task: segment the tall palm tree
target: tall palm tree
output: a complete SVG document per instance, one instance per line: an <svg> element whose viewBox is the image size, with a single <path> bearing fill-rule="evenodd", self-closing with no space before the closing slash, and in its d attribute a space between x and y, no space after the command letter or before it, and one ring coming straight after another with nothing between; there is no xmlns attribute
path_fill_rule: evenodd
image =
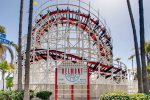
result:
<svg viewBox="0 0 150 100"><path fill-rule="evenodd" d="M28 28L27 43L26 54L25 69L25 78L24 93L24 99L22 100L29 100L29 89L30 75L30 55L31 41L31 37L32 27L32 23L33 9L33 0L30 0L29 9L29 13Z"/></svg>
<svg viewBox="0 0 150 100"><path fill-rule="evenodd" d="M140 60L138 47L138 43L136 31L134 19L131 7L130 2L131 1L127 0L127 4L130 18L133 32L134 43L135 51L136 61L137 67L137 71L138 85L138 91L140 94L143 90L142 83L142 79L141 66Z"/></svg>
<svg viewBox="0 0 150 100"><path fill-rule="evenodd" d="M144 48L145 44L145 34L144 30L145 32L144 27L144 17L143 4L143 0L139 0L139 15L140 29L140 45L141 57L142 69L142 73L143 85L143 89L144 93L148 93L149 92L148 88L148 84L147 71L146 67L145 54L145 46Z"/></svg>
<svg viewBox="0 0 150 100"><path fill-rule="evenodd" d="M22 58L21 54L22 46L22 27L23 13L23 9L24 5L23 7L24 1L25 0L21 0L20 5L20 14L19 27L19 31L18 44L18 90L21 91L22 89Z"/></svg>
<svg viewBox="0 0 150 100"><path fill-rule="evenodd" d="M134 73L133 62L133 60L135 56L136 55L131 55L128 59L132 61L132 65L133 75Z"/></svg>

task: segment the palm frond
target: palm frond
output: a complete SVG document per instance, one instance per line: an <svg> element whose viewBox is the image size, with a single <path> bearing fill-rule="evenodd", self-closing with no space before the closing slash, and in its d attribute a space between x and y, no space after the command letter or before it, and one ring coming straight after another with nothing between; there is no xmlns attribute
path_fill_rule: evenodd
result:
<svg viewBox="0 0 150 100"><path fill-rule="evenodd" d="M5 33L6 35L6 31L5 27L0 25L0 32Z"/></svg>
<svg viewBox="0 0 150 100"><path fill-rule="evenodd" d="M131 55L128 59L129 60L133 59L135 56L135 54Z"/></svg>
<svg viewBox="0 0 150 100"><path fill-rule="evenodd" d="M2 56L3 55L5 51L5 47L1 44L0 45L0 56Z"/></svg>
<svg viewBox="0 0 150 100"><path fill-rule="evenodd" d="M16 43L15 45L15 43L11 41L10 44L14 49L15 47L15 49L18 53L18 47Z"/></svg>
<svg viewBox="0 0 150 100"><path fill-rule="evenodd" d="M11 56L11 63L9 64L13 64L14 59L14 55L12 50L9 46L5 45L5 47L9 52Z"/></svg>
<svg viewBox="0 0 150 100"><path fill-rule="evenodd" d="M145 49L146 53L150 53L150 42L145 42Z"/></svg>

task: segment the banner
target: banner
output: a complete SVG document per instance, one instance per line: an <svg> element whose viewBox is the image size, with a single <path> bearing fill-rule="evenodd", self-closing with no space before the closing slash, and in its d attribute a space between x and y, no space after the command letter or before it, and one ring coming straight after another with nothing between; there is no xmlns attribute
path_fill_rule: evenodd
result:
<svg viewBox="0 0 150 100"><path fill-rule="evenodd" d="M2 38L0 38L0 43L9 44L10 44L10 41Z"/></svg>
<svg viewBox="0 0 150 100"><path fill-rule="evenodd" d="M0 38L6 38L6 34L0 32Z"/></svg>

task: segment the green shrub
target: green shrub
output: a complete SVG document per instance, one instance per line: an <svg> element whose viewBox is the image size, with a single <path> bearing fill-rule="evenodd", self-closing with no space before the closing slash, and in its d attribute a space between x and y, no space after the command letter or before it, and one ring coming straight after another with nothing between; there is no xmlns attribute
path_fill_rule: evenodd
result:
<svg viewBox="0 0 150 100"><path fill-rule="evenodd" d="M141 93L131 94L130 95L126 93L122 93L118 92L119 93L107 93L101 96L100 95L100 100L150 100L150 95Z"/></svg>
<svg viewBox="0 0 150 100"><path fill-rule="evenodd" d="M13 100L23 100L23 92L15 91L11 91L7 93L9 94L9 97Z"/></svg>
<svg viewBox="0 0 150 100"><path fill-rule="evenodd" d="M25 92L21 91L23 92L20 92L16 90L17 91L0 91L0 100L23 100L23 93ZM30 98L31 100L34 96L34 91L30 90Z"/></svg>
<svg viewBox="0 0 150 100"><path fill-rule="evenodd" d="M150 100L150 96L142 93L137 93L135 94L131 94L130 97L131 100Z"/></svg>
<svg viewBox="0 0 150 100"><path fill-rule="evenodd" d="M37 97L43 100L48 100L49 98L52 94L52 92L46 91L41 91L36 93L36 97Z"/></svg>
<svg viewBox="0 0 150 100"><path fill-rule="evenodd" d="M107 93L101 96L100 95L100 100L130 100L130 98L128 94L126 93L117 92L115 93Z"/></svg>
<svg viewBox="0 0 150 100"><path fill-rule="evenodd" d="M30 99L34 98L35 94L33 90L30 90Z"/></svg>
<svg viewBox="0 0 150 100"><path fill-rule="evenodd" d="M5 98L4 91L1 91L0 89L0 100L5 100Z"/></svg>

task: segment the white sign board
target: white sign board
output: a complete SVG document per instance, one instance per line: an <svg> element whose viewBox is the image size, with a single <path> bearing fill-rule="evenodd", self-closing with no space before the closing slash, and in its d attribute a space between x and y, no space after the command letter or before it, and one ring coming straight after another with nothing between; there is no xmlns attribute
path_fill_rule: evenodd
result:
<svg viewBox="0 0 150 100"><path fill-rule="evenodd" d="M87 67L83 65L83 66L80 64L65 64L61 66L58 68L58 74L57 81L58 79L58 84L63 85L86 85L87 83Z"/></svg>

